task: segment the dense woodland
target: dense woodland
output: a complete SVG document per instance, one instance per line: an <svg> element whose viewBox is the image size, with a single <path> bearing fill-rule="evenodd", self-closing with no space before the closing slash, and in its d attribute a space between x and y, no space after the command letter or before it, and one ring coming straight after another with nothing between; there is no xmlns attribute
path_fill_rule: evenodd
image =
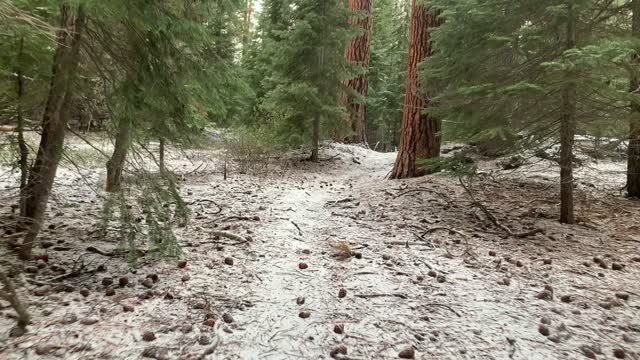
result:
<svg viewBox="0 0 640 360"><path fill-rule="evenodd" d="M477 251L496 258L494 246L509 254L494 266L500 285L509 286L525 258L534 259L551 246L537 241L569 241L574 238L619 241L606 250L590 243L576 250L563 242L558 258L598 266L624 272L612 282L615 302L638 296L637 274L640 210L640 0L109 0L0 0L0 237L1 308L16 324L0 342L0 356L36 353L43 356L67 354L71 345L36 346L28 326L41 320L31 286L48 294L56 289L113 291L111 276L157 271L168 264L183 269L212 250L195 250L189 228L209 233L220 252L232 246L248 246L239 257L261 252L250 245L261 231L271 231L272 252L283 236L280 228L253 228L246 223L277 221L270 204L281 204L296 236L318 238L317 244L333 249L322 251L310 243L299 249L284 240L281 247L304 255L337 251L339 258L357 261L378 237L381 252L411 247L408 239L442 252L443 261L460 258L465 262L445 267L461 269L478 260ZM591 358L637 358L640 353L636 340L610 341L598 348L570 343L585 334L564 337L566 328L554 330L544 315L534 333L566 348L524 350L520 357ZM498 354L496 348L471 347L469 353L412 344L415 340L435 343L438 336L412 333L409 343L364 331L350 339L355 343L377 335L394 357L413 358L423 352L439 358L483 358ZM182 358L255 358L260 352L241 347L221 355L203 331L197 342L203 346ZM328 346L325 356L347 359L347 338L320 345L301 357L317 358ZM86 254L119 262L108 276L75 264ZM556 280L548 273L537 280L537 299L553 300L555 286L577 280ZM399 301L405 306L412 295L390 291L355 295L363 301ZM553 181L534 182L530 171L535 157L554 170ZM630 333L639 331L637 303L622 306ZM207 313L230 325L234 318L205 299ZM433 301L422 299L453 317L464 318L446 299ZM179 358L168 348L146 347L143 357ZM52 247L81 250L79 258L47 251L62 236L67 244ZM435 284L448 284L450 272L426 265ZM387 356L349 343L356 359ZM288 359L301 349L288 345L274 356ZM140 355L126 345L113 358L132 358ZM496 178L498 172L525 170L521 178ZM604 169L616 168L611 183L597 180ZM381 253L385 269L400 265L391 255ZM529 222L512 218L520 210L536 216ZM145 288L153 289L159 277L140 279ZM538 265L551 272L552 258L541 257ZM218 272L211 275L232 283L235 275ZM51 270L50 258L61 258L60 271ZM513 359L517 342L509 340L506 350ZM372 237L363 245L354 239L363 232ZM356 228L340 235L340 221ZM561 302L569 304L582 296L564 295ZM21 350L17 337L34 343ZM120 276L120 288L127 289L129 278ZM145 331L141 340L154 341L155 335ZM298 318L306 320L313 312L302 310ZM63 236L55 220L65 219ZM234 266L233 256L217 263ZM306 271L308 264L300 261L297 271ZM177 289L163 293L173 301ZM339 299L347 296L346 286L340 288ZM449 240L432 240L436 232ZM103 276L101 285L86 285ZM238 198L240 191L256 199ZM463 297L478 291L467 287ZM339 323L332 332L344 333ZM306 189L307 199L295 189ZM600 272L589 281L601 281Z"/></svg>

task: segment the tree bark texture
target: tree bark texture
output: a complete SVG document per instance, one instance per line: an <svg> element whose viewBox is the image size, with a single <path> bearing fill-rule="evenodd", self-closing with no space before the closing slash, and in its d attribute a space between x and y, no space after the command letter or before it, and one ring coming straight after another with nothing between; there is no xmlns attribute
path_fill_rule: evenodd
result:
<svg viewBox="0 0 640 360"><path fill-rule="evenodd" d="M628 151L627 184L627 196L634 198L640 198L640 103L636 101L631 103L630 133ZM634 0L632 4L633 19L632 22L632 33L633 37L640 38L640 0ZM637 74L633 74L630 83L630 91L637 96L640 94L640 80ZM640 54L634 54L634 61L636 64L640 63Z"/></svg>
<svg viewBox="0 0 640 360"><path fill-rule="evenodd" d="M440 120L424 113L425 108L429 105L429 99L420 94L420 87L418 69L418 65L433 53L430 35L430 30L444 22L437 16L438 14L424 6L416 4L416 0L412 0L410 23L409 53L406 77L406 86L399 148L398 153L391 177L395 179L415 177L425 175L426 171L421 169L415 164L418 159L439 157L440 151L440 131L441 125Z"/></svg>
<svg viewBox="0 0 640 360"><path fill-rule="evenodd" d="M358 95L343 94L340 101L348 107L348 123L354 132L352 142L361 143L366 143L366 105L364 101L368 92L368 84L367 71L369 66L371 37L373 18L373 0L348 0L349 10L358 13L354 16L350 16L348 21L349 25L362 29L362 33L351 39L349 43L345 49L344 56L347 62L359 65L364 69L364 73L359 75L355 78L343 81L344 85L352 90Z"/></svg>
<svg viewBox="0 0 640 360"><path fill-rule="evenodd" d="M39 232L57 169L63 150L65 130L69 114L73 83L76 75L79 59L80 45L86 19L83 5L78 6L75 16L69 4L63 3L60 8L61 20L60 30L57 34L57 47L53 61L51 82L42 122L42 133L39 148L33 165L30 172L29 180L22 193L25 198L25 216L28 220L28 230L23 242L19 257L25 259L30 258L32 246Z"/></svg>
<svg viewBox="0 0 640 360"><path fill-rule="evenodd" d="M116 192L120 190L123 169L125 164L131 141L131 132L132 124L130 119L126 117L122 117L118 123L118 127L115 139L114 149L111 157L107 162L107 177L105 191L110 192Z"/></svg>
<svg viewBox="0 0 640 360"><path fill-rule="evenodd" d="M573 193L573 150L576 127L576 86L571 80L574 75L568 74L566 81L567 81L562 96L562 112L560 134L560 166L561 170L560 177L560 195L561 199L560 218L560 223L575 224ZM576 37L575 20L571 3L569 6L569 18L567 24L567 32L566 49L569 50L576 47Z"/></svg>

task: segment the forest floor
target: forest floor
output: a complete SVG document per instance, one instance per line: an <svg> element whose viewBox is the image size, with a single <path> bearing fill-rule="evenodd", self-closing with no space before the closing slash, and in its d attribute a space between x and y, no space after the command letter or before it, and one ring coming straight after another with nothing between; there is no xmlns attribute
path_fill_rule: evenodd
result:
<svg viewBox="0 0 640 360"><path fill-rule="evenodd" d="M230 172L226 181L221 177L219 156L213 151L192 151L188 161L175 153L168 166L180 175L180 192L194 213L187 227L175 229L184 252L180 259L166 261L144 256L138 269L129 269L126 259L109 254L118 246L117 233L104 240L95 231L102 212L98 188L105 175L99 161L84 169L61 168L44 229L35 252L41 259L25 265L29 270L20 293L34 317L26 335L9 338L13 311L0 301L0 359L135 359L143 357L162 359L291 359L298 358L391 359L414 352L417 359L519 359L640 358L640 203L622 198L619 189L624 185L623 162L592 160L577 172L576 210L581 224L571 226L558 224L556 168L545 160L529 158L518 170L502 170L499 160L482 160L480 168L492 174L473 183L474 197L514 233L541 228L544 232L525 237L510 236L492 223L452 176L440 175L397 181L385 180L395 156L348 145L330 144L322 150L323 161L314 164L292 155L261 175ZM233 240L214 234L221 230L244 238ZM0 177L0 187L11 187L15 178ZM118 286L120 277L128 277L126 286ZM186 260L185 268L178 267L178 260ZM99 248L103 255L86 249ZM3 204L5 219L10 210ZM116 291L108 296L106 288Z"/></svg>

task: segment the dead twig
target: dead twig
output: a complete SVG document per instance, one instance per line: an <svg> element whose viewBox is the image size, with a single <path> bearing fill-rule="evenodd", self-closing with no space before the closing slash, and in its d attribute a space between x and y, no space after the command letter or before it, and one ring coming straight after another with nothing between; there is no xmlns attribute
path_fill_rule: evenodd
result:
<svg viewBox="0 0 640 360"><path fill-rule="evenodd" d="M408 299L407 295L399 293L393 293L389 294L356 294L355 296L359 298L370 299L370 298L387 297L397 297L403 299Z"/></svg>
<svg viewBox="0 0 640 360"><path fill-rule="evenodd" d="M214 231L210 233L212 234L210 235L227 238L233 240L238 242L233 244L234 245L245 243L249 241L241 236L226 232L222 231Z"/></svg>
<svg viewBox="0 0 640 360"><path fill-rule="evenodd" d="M443 307L449 310L457 316L459 317L463 317L461 315L450 306L445 304L437 303L427 303L429 304L425 304L425 306L436 306Z"/></svg>
<svg viewBox="0 0 640 360"><path fill-rule="evenodd" d="M298 230L299 236L303 236L303 233L301 229L298 224L293 221L290 221L296 228Z"/></svg>

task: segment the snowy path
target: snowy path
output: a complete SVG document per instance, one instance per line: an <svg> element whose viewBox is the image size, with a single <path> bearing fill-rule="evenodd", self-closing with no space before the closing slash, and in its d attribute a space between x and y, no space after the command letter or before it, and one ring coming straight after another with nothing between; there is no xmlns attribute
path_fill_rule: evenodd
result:
<svg viewBox="0 0 640 360"><path fill-rule="evenodd" d="M107 271L73 281L73 292L56 291L28 298L36 316L29 335L16 339L0 337L0 357L10 359L137 359L142 353L160 359L326 359L339 345L347 348L347 359L397 359L400 352L413 347L416 358L457 359L580 359L591 351L601 358L612 358L613 349L624 348L629 359L638 359L640 332L640 282L640 255L629 224L640 217L640 207L615 198L589 205L589 214L595 219L607 216L600 230L559 226L554 219L537 216L554 210L553 206L534 208L521 207L535 193L544 198L555 198L548 184L510 182L484 187L481 195L505 224L521 230L544 225L548 234L525 239L505 239L467 207L466 197L451 178L438 176L400 181L384 181L395 154L380 154L352 146L334 145L325 150L325 157L338 156L319 165L301 162L282 176L256 177L236 174L226 181L211 175L189 178L181 189L194 211L193 223L177 232L184 245L186 268L148 258L140 271L130 272L124 260L86 253L86 246L108 247L106 241L87 236L99 219L100 205L86 189L54 201L55 211L42 237L43 242L79 237L63 250L47 249L51 264L70 269L78 258L90 265L106 263ZM129 285L116 288L116 296L106 296L102 278L129 277ZM210 234L217 229L252 238L249 243L231 244ZM417 228L449 227L465 232L469 238L438 230L417 241L414 233L422 233ZM340 258L334 245L347 242L354 256ZM541 300L536 297L548 283L554 290L554 299ZM50 264L33 277L48 279L57 274ZM159 275L159 282L149 289L141 284L148 274ZM0 327L6 335L13 320L0 317ZM155 331L156 341L143 341L144 331ZM627 210L612 217L608 203ZM609 266L604 270L591 261L597 255ZM83 204L76 208L64 208L69 199ZM424 186L432 192L401 193ZM541 322L551 331L548 337L539 333ZM613 262L627 265L621 272L611 269ZM34 354L42 344L50 347L44 355ZM90 289L88 297L79 296L79 288ZM616 298L617 294L630 294L628 301ZM343 334L334 332L335 325L343 325ZM346 297L338 297L341 288L346 289ZM225 258L233 259L233 265L225 264ZM241 215L247 219L224 219ZM569 303L559 300L569 295Z"/></svg>

